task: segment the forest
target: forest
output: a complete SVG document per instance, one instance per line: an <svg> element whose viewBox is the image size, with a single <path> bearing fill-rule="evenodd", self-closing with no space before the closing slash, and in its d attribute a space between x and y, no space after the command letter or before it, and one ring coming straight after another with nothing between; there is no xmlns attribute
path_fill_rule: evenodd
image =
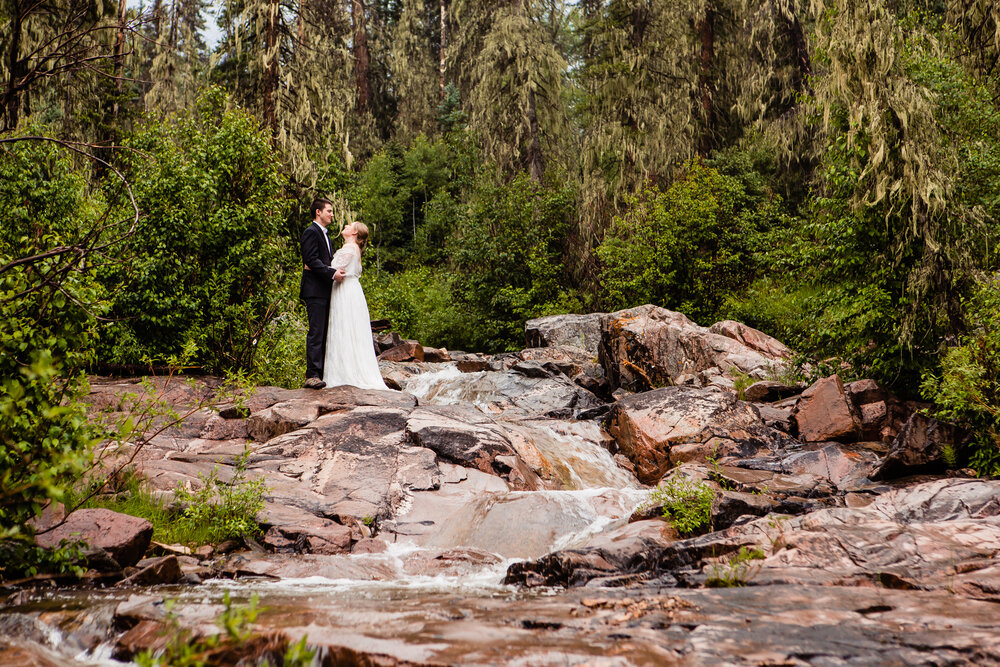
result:
<svg viewBox="0 0 1000 667"><path fill-rule="evenodd" d="M0 0L0 532L22 523L87 465L86 448L100 437L78 403L90 375L167 367L289 387L302 384L305 314L296 297L301 269L297 243L315 196L331 198L338 225L363 220L373 231L362 277L372 316L426 345L493 353L522 347L526 319L559 313L609 311L650 303L682 312L703 326L728 317L784 340L818 371L873 378L903 397L927 401L935 415L968 428L975 443L972 465L982 474L1000 474L1000 10L993 0L186 0L155 0L136 8L123 0ZM211 49L204 39L205 21L217 19L222 38Z"/></svg>

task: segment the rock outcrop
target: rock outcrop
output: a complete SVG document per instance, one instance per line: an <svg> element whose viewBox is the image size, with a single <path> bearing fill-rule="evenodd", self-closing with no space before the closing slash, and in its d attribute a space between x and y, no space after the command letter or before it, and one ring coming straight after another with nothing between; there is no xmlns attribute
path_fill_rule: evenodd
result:
<svg viewBox="0 0 1000 667"><path fill-rule="evenodd" d="M217 378L185 383L94 379L90 404L111 419L142 399L163 399L187 418L171 426L168 414L153 420L158 433L143 444L110 450L105 465L129 460L166 501L178 484L195 491L211 476L226 484L259 477L268 491L257 538L199 549L154 544L150 558L135 563L146 547L99 541L123 528L92 520L90 561L92 581L113 585L99 591L0 590L0 660L60 664L80 656L113 655L123 659L165 646L163 630L175 624L200 637L223 610L222 590L261 594L263 605L247 655L260 655L305 637L329 664L788 664L998 664L996 605L1000 596L1000 481L972 479L943 465L961 456L965 435L920 414L869 379L846 383L834 375L807 387L785 374L790 353L779 341L734 321L701 328L679 313L646 306L616 313L539 318L526 327L527 350L492 355L436 350L388 333L375 340L386 382L406 391L369 391L344 386L317 391L262 387L246 397L222 396ZM683 535L662 516L664 498L653 502L650 486L699 489L708 522ZM499 583L548 588L544 595L512 593ZM168 622L159 583L178 599ZM62 533L84 530L68 522Z"/></svg>
<svg viewBox="0 0 1000 667"><path fill-rule="evenodd" d="M732 457L749 457L771 449L782 436L765 426L758 413L752 406L737 400L734 394L717 390L686 387L668 387L629 396L616 402L606 418L607 428L618 448L635 466L638 479L646 484L655 484L673 465L686 461L702 461Z"/></svg>
<svg viewBox="0 0 1000 667"><path fill-rule="evenodd" d="M777 341L749 327L735 328L723 322L717 329L726 333L715 333L709 328L699 326L682 314L654 306L646 305L605 315L601 319L600 360L613 387L622 387L631 391L645 391L668 384L681 384L685 379L712 370L722 373L736 371L758 379L765 379L782 371L786 366L787 349ZM753 346L742 342L749 340Z"/></svg>
<svg viewBox="0 0 1000 667"><path fill-rule="evenodd" d="M36 535L36 541L41 547L51 548L57 546L64 540L69 542L82 541L89 546L103 550L121 567L133 566L142 558L150 544L154 527L149 521L105 509L79 509L70 514L61 525Z"/></svg>

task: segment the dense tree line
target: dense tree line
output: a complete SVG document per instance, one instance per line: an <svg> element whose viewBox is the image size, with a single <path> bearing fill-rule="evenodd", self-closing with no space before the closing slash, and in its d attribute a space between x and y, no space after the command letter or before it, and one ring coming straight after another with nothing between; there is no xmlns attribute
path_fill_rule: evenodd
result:
<svg viewBox="0 0 1000 667"><path fill-rule="evenodd" d="M213 5L223 39L210 50L202 35L208 0L154 0L140 11L102 0L0 0L0 327L1 529L16 526L81 465L80 449L93 438L68 398L84 390L86 372L110 366L133 369L168 363L219 373L250 373L258 382L297 383L301 372L302 318L294 299L299 263L294 246L316 195L333 198L339 223L362 219L374 230L364 278L374 317L389 317L402 332L427 344L490 351L518 348L524 319L552 313L627 307L647 302L682 310L703 324L729 316L773 334L807 355L846 361L854 374L874 377L901 393L935 400L941 414L973 428L979 470L1000 473L1000 343L997 339L1000 200L1000 8L989 0L430 0L227 0ZM48 453L33 459L40 437Z"/></svg>

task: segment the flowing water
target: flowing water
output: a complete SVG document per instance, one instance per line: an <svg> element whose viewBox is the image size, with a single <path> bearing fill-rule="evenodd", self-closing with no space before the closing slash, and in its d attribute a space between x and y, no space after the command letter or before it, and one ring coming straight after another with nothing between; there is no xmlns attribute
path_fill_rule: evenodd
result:
<svg viewBox="0 0 1000 667"><path fill-rule="evenodd" d="M396 542L385 553L314 557L283 556L291 566L280 579L211 580L197 586L154 587L141 592L154 605L169 597L176 600L175 610L186 624L207 624L219 611L226 591L240 604L256 595L264 609L257 623L286 631L292 638L308 635L311 644L343 647L413 661L431 661L447 664L633 664L620 657L608 657L608 640L548 632L542 642L524 617L557 618L537 621L558 627L567 611L560 606L564 591L520 589L501 583L511 562L579 544L587 538L625 520L648 495L631 475L620 468L601 445L601 429L593 423L545 419L523 414L503 414L496 397L476 382L477 373L461 374L452 368L415 377L406 388L425 404L470 403L492 414L511 435L520 453L558 489L484 493L460 507L444 527L419 545ZM83 664L115 664L106 640L88 648L79 628L107 624L118 604L136 602L135 592L112 590L59 590L41 594L6 612L46 610L50 635L44 641Z"/></svg>

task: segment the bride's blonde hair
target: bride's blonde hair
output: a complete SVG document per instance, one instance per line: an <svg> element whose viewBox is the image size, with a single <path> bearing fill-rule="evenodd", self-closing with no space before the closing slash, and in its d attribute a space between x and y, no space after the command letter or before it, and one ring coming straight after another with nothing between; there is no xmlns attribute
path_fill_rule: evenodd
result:
<svg viewBox="0 0 1000 667"><path fill-rule="evenodd" d="M368 227L363 222L355 222L356 240L362 253L363 253L368 243L369 233Z"/></svg>

